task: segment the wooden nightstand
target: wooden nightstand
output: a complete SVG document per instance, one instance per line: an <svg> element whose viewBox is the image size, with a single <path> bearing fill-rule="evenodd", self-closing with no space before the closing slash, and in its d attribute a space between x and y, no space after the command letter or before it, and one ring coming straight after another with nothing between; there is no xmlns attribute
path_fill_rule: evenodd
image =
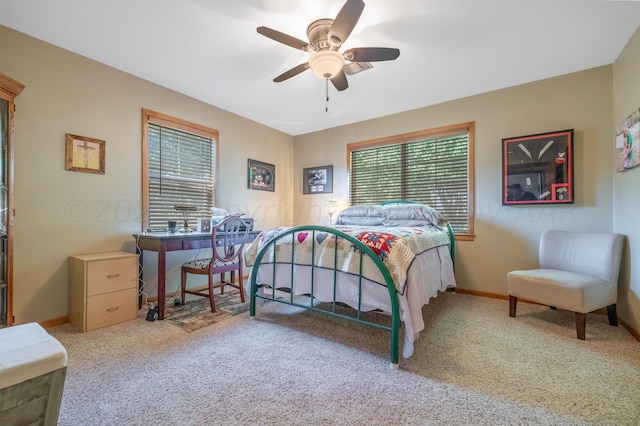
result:
<svg viewBox="0 0 640 426"><path fill-rule="evenodd" d="M69 258L69 290L68 313L70 323L83 332L89 331L127 321L137 318L138 302L138 255L126 252L107 252L102 253L75 255Z"/></svg>

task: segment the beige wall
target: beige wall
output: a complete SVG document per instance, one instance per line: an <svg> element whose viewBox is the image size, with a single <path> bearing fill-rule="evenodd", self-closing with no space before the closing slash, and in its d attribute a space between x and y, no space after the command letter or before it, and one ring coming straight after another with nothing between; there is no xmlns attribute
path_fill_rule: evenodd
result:
<svg viewBox="0 0 640 426"><path fill-rule="evenodd" d="M640 242L640 167L621 173L613 171L614 216L613 221L614 231L628 236L623 255L623 264L620 281L618 309L619 316L635 330L640 332L640 252L637 247ZM640 30L639 28L616 61L613 67L614 126L640 107Z"/></svg>
<svg viewBox="0 0 640 426"><path fill-rule="evenodd" d="M244 212L255 217L257 227L264 228L290 223L285 206L291 206L293 137L50 45L0 26L0 72L27 86L16 100L15 131L15 181L14 314L16 324L66 317L67 313L67 257L73 254L117 250L136 251L132 234L141 231L141 108L147 108L217 129L220 133L218 205L234 212ZM106 140L106 175L65 171L65 133ZM248 157L276 165L276 189L275 193L248 190L246 170ZM183 260L194 256L194 252L170 254L168 292L177 289L177 265ZM146 291L156 292L155 255L145 257Z"/></svg>
<svg viewBox="0 0 640 426"><path fill-rule="evenodd" d="M509 270L536 267L538 241L542 231L551 228L585 231L611 231L613 227L613 207L612 82L612 66L606 66L590 70L484 94L378 119L296 137L294 176L301 177L303 167L334 164L334 194L303 195L299 178L294 183L294 199L300 213L296 218L297 224L327 221L325 204L328 199L336 199L342 206L347 204L347 164L346 147L349 143L475 120L475 206L476 210L475 241L457 241L456 274L460 288L506 296L507 290L506 274ZM501 138L570 129L575 129L575 204L571 206L501 206Z"/></svg>
<svg viewBox="0 0 640 426"><path fill-rule="evenodd" d="M131 234L140 231L141 108L148 108L221 130L219 206L253 215L259 229L285 224L328 223L325 201L336 200L345 207L348 197L346 147L348 143L469 121L476 122L475 174L476 190L475 241L457 243L456 272L460 288L502 295L506 294L506 273L511 269L535 267L539 235L546 229L617 231L629 235L629 247L638 239L638 201L626 196L637 181L639 172L616 173L614 167L613 124L639 105L639 37L637 33L614 66L607 66L316 133L292 137L41 42L0 26L0 71L27 86L16 102L15 269L14 311L17 323L47 320L67 315L67 258L70 254L135 248ZM570 128L575 129L575 206L501 206L501 138ZM103 176L64 171L64 137L66 132L107 140L107 173ZM620 314L624 320L640 331L637 269L640 261L627 246ZM276 193L246 190L246 163L247 157L276 164ZM302 168L325 165L334 166L334 190L333 194L302 195ZM194 253L173 254L169 260L169 291L176 290L177 264ZM146 256L147 291L155 291L154 256Z"/></svg>

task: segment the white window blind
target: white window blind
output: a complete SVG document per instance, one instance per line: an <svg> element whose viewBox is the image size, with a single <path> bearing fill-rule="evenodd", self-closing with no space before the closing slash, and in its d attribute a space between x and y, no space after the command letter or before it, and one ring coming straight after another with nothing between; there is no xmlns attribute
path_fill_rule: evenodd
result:
<svg viewBox="0 0 640 426"><path fill-rule="evenodd" d="M215 205L216 147L215 139L149 122L148 127L148 192L149 228L166 228L168 220L176 220L181 223L182 213L174 209L177 204L196 207L197 211L189 214L189 218L206 217L210 216L211 208ZM189 226L194 227L194 221Z"/></svg>
<svg viewBox="0 0 640 426"><path fill-rule="evenodd" d="M396 199L406 199L427 204L439 210L447 218L455 233L469 233L469 202L470 198L469 177L469 134L466 129L461 133L400 143L391 141L387 144L353 149L350 153L350 205L373 204Z"/></svg>

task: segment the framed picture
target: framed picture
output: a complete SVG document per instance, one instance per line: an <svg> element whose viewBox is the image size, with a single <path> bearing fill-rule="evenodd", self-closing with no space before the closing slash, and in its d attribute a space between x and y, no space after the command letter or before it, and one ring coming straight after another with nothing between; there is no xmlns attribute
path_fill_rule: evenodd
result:
<svg viewBox="0 0 640 426"><path fill-rule="evenodd" d="M105 174L105 141L87 137L69 134L66 134L66 162L65 166L66 170L98 174Z"/></svg>
<svg viewBox="0 0 640 426"><path fill-rule="evenodd" d="M502 139L503 178L502 183L502 205L559 204L569 204L574 203L573 172L573 141L574 131L572 129L546 133Z"/></svg>
<svg viewBox="0 0 640 426"><path fill-rule="evenodd" d="M322 166L303 169L303 194L329 193L333 193L333 166Z"/></svg>
<svg viewBox="0 0 640 426"><path fill-rule="evenodd" d="M640 110L636 110L617 125L616 130L616 167L618 172L623 172L626 170L637 167L640 163Z"/></svg>
<svg viewBox="0 0 640 426"><path fill-rule="evenodd" d="M248 188L251 189L269 191L273 192L275 189L275 165L270 164L250 159L248 161Z"/></svg>

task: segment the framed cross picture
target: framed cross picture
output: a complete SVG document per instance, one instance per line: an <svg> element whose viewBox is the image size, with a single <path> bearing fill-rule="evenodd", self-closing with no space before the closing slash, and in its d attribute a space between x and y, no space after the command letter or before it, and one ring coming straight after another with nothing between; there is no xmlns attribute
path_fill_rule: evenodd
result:
<svg viewBox="0 0 640 426"><path fill-rule="evenodd" d="M105 174L105 141L97 139L69 134L66 134L66 162L65 166L66 170L83 172L88 173Z"/></svg>

